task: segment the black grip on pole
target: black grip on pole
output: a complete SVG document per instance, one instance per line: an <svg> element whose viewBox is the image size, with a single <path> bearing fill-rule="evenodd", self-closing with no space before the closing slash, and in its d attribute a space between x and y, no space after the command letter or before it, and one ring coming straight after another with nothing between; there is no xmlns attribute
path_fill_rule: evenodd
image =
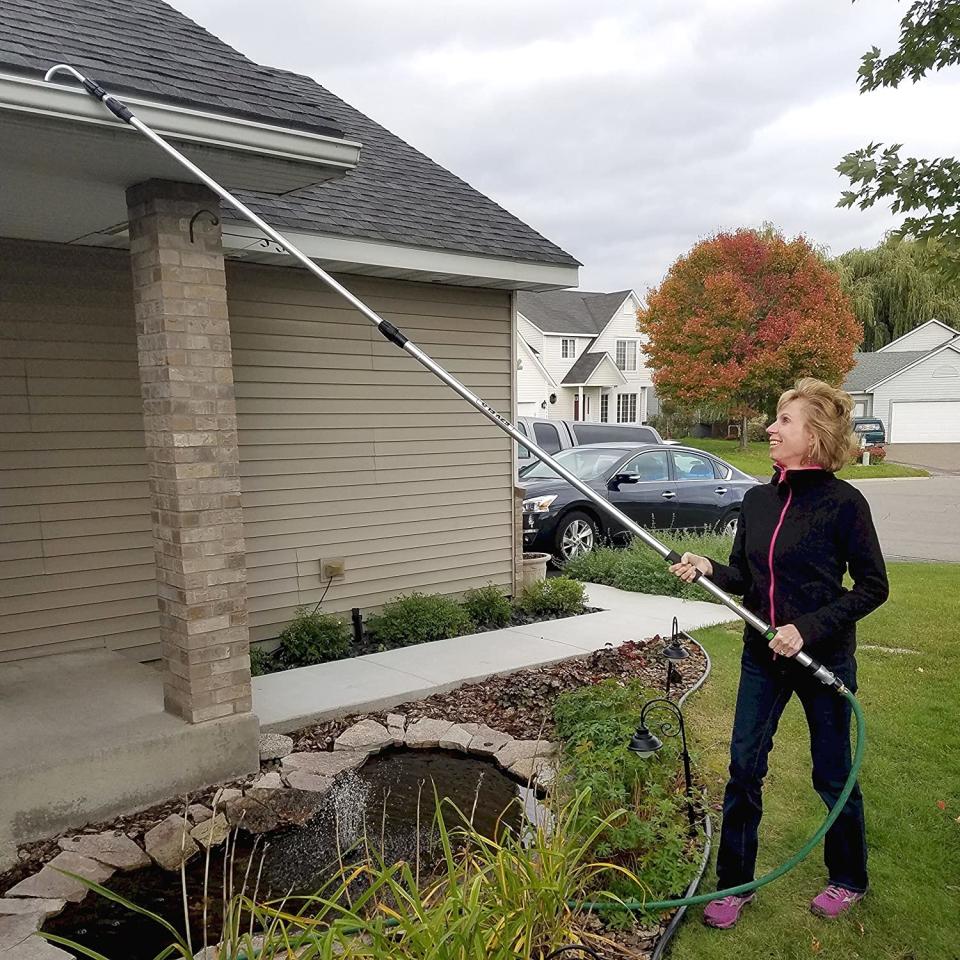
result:
<svg viewBox="0 0 960 960"><path fill-rule="evenodd" d="M397 328L386 320L382 320L376 327L382 335L399 347L403 348L409 339Z"/></svg>
<svg viewBox="0 0 960 960"><path fill-rule="evenodd" d="M84 77L82 83L85 89L116 116L128 124L133 118L133 114L125 104L108 93L99 83L92 79Z"/></svg>
<svg viewBox="0 0 960 960"><path fill-rule="evenodd" d="M664 558L667 563L672 564L676 564L682 562L682 557L675 550L671 550ZM700 570L696 569L695 571L694 582L700 578L702 574Z"/></svg>
<svg viewBox="0 0 960 960"><path fill-rule="evenodd" d="M84 77L82 83L86 90L97 99L102 102L107 96L107 91L94 80Z"/></svg>

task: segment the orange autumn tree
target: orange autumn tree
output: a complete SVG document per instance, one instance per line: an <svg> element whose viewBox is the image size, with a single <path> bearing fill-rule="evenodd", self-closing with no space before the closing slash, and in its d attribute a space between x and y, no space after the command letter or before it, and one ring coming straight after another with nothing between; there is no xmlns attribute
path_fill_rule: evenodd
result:
<svg viewBox="0 0 960 960"><path fill-rule="evenodd" d="M854 365L853 352L863 336L836 274L803 236L790 241L769 227L762 231L742 229L732 233L724 232L696 244L687 255L674 263L660 287L648 291L646 306L638 312L638 329L650 339L643 349L648 357L659 397L689 411L701 405L722 409L742 418L741 445L746 446L746 417L772 412L778 395L801 376L813 376L838 385Z"/></svg>

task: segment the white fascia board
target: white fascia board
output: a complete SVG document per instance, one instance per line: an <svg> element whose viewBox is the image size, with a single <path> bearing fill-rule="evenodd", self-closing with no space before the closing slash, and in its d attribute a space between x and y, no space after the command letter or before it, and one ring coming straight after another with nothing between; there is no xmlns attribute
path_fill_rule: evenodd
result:
<svg viewBox="0 0 960 960"><path fill-rule="evenodd" d="M534 365L551 387L558 388L560 385L549 372L540 360L533 348L522 336L518 334L518 340Z"/></svg>
<svg viewBox="0 0 960 960"><path fill-rule="evenodd" d="M932 319L911 330L880 348L875 352L883 352L888 351L890 347L902 340L911 337L919 331L932 324L942 327L956 336L960 336L960 332L942 321L932 317Z"/></svg>
<svg viewBox="0 0 960 960"><path fill-rule="evenodd" d="M280 230L281 234L313 260L373 267L383 267L442 278L465 278L513 283L545 289L556 289L575 285L578 281L578 266L518 260L389 243ZM225 253L238 252L263 238L261 231L243 224L231 223L223 238Z"/></svg>
<svg viewBox="0 0 960 960"><path fill-rule="evenodd" d="M892 380L906 372L947 350L951 350L956 353L960 354L960 341L954 340L945 343L919 358L892 374L871 385L866 391L873 392L880 386Z"/></svg>
<svg viewBox="0 0 960 960"><path fill-rule="evenodd" d="M161 135L169 138L318 166L347 170L354 168L360 159L361 143L293 128L130 97L122 97L124 101L141 120ZM135 129L113 117L100 103L80 88L0 73L0 109L63 119L116 129L121 128L137 134Z"/></svg>

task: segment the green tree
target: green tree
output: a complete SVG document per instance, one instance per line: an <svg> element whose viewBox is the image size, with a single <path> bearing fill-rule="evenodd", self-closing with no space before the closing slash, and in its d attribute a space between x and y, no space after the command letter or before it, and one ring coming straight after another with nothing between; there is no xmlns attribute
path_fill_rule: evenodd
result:
<svg viewBox="0 0 960 960"><path fill-rule="evenodd" d="M836 169L850 180L853 189L842 193L838 206L867 208L889 197L892 212L908 214L896 234L901 237L914 237L922 242L935 238L941 241L937 249L943 266L950 274L960 274L960 162L956 158L920 159L914 157L900 158L901 144L870 143L865 147L845 155ZM914 0L901 20L899 44L895 51L884 57L876 46L863 55L858 73L860 92L865 93L881 87L897 87L906 80L916 83L930 73L960 62L960 0Z"/></svg>
<svg viewBox="0 0 960 960"><path fill-rule="evenodd" d="M874 248L852 250L838 257L834 262L855 315L863 327L864 335L861 350L874 351L933 318L955 326L960 320L960 282L948 276L940 269L941 255L938 241L923 244L890 236Z"/></svg>

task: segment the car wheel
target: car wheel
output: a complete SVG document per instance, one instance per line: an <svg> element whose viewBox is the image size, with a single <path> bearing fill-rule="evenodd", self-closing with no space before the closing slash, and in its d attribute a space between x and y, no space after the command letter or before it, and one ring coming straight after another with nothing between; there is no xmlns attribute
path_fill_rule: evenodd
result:
<svg viewBox="0 0 960 960"><path fill-rule="evenodd" d="M586 513L579 511L573 511L561 519L557 527L554 554L557 565L562 567L572 560L592 551L598 539L598 528L595 520Z"/></svg>
<svg viewBox="0 0 960 960"><path fill-rule="evenodd" d="M716 527L716 532L721 535L727 536L734 538L737 532L739 511L730 511L721 518Z"/></svg>

